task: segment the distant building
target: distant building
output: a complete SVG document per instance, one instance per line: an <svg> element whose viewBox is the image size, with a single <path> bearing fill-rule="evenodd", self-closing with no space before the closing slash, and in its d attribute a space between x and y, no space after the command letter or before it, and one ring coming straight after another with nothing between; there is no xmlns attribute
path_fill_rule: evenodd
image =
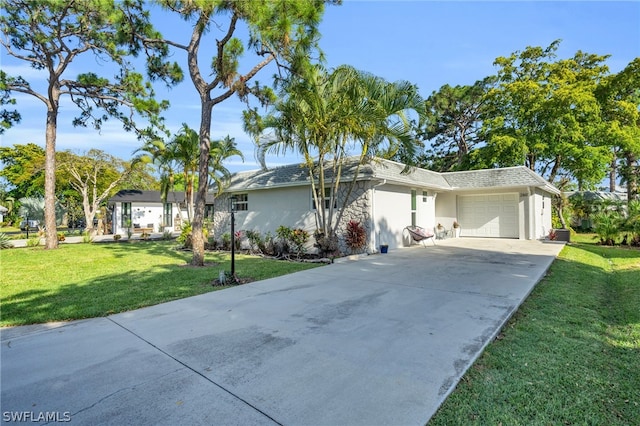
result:
<svg viewBox="0 0 640 426"><path fill-rule="evenodd" d="M128 189L120 191L107 201L112 207L112 226L114 234L125 234L130 220L131 228L150 230L149 232L180 231L182 225L188 218L184 192L170 191L167 196L166 202L162 201L160 191L153 191ZM206 201L206 216L213 219L213 212L214 194L208 194Z"/></svg>

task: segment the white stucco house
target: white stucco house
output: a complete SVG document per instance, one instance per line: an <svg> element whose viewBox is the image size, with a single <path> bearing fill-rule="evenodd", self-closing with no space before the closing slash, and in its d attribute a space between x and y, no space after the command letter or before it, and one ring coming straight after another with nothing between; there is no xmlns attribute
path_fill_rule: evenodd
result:
<svg viewBox="0 0 640 426"><path fill-rule="evenodd" d="M361 167L355 188L346 204L347 210L338 229L340 234L349 219L361 221L368 233L368 252L376 252L381 244L388 244L390 249L406 246L411 243L406 227L413 224L433 230L439 223L450 230L455 220L461 225L461 237L479 237L525 239L543 239L551 228L551 198L560 192L552 185L534 172L523 166L495 169L445 173L439 173L414 167L404 174L405 165L387 160L375 159L372 163ZM298 164L269 169L235 173L224 193L214 200L214 231L217 236L230 230L229 196L237 197L235 230L254 230L274 233L280 225L305 229L312 235L316 228L315 211L307 169ZM343 171L342 182L351 181L355 167L348 167ZM338 204L342 203L346 194L343 185L338 196Z"/></svg>
<svg viewBox="0 0 640 426"><path fill-rule="evenodd" d="M153 191L128 189L119 191L107 201L112 207L112 229L114 234L126 234L128 220L132 221L130 226L135 230L145 229L149 232L159 232L168 231L173 232L180 231L181 224L188 220L184 192L170 191L167 196L166 202L162 201L160 191ZM212 219L214 195L208 193L206 203L205 215Z"/></svg>

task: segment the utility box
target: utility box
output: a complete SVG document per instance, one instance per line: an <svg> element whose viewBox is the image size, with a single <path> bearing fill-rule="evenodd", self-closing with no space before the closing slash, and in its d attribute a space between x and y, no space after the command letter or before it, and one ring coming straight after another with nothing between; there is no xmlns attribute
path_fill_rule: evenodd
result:
<svg viewBox="0 0 640 426"><path fill-rule="evenodd" d="M556 237L556 241L570 242L570 230L566 229L558 229L556 230L555 231Z"/></svg>

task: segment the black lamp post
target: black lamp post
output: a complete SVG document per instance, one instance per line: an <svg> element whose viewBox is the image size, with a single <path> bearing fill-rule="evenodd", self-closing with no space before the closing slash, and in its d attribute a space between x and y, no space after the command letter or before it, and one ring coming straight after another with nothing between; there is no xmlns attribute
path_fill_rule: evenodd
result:
<svg viewBox="0 0 640 426"><path fill-rule="evenodd" d="M231 275L232 279L235 279L235 217L236 205L237 197L233 195L230 199L231 224Z"/></svg>
<svg viewBox="0 0 640 426"><path fill-rule="evenodd" d="M29 238L29 220L28 215L25 216L26 228L26 235L27 241Z"/></svg>

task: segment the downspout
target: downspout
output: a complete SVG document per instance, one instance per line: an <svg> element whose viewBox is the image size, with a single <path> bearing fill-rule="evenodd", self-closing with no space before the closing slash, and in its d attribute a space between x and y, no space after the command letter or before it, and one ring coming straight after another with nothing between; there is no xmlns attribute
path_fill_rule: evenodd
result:
<svg viewBox="0 0 640 426"><path fill-rule="evenodd" d="M537 218L535 214L535 195L532 200L533 193L532 192L531 187L527 187L527 191L528 195L527 199L528 213L528 219L527 224L528 234L525 239L532 240L536 239L536 235L535 233Z"/></svg>
<svg viewBox="0 0 640 426"><path fill-rule="evenodd" d="M371 244L369 248L371 253L375 253L377 251L376 248L378 245L377 241L378 241L376 229L375 207L375 203L376 195L375 197L376 188L385 185L387 182L386 178L380 182L372 187L371 206L370 218L371 218L370 236L369 236Z"/></svg>

